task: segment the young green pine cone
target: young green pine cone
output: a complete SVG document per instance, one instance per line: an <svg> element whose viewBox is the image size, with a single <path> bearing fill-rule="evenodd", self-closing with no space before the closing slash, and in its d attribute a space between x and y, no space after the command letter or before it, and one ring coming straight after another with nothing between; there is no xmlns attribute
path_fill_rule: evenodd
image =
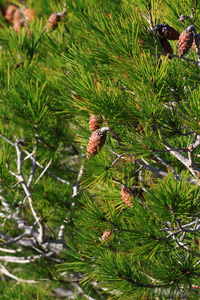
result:
<svg viewBox="0 0 200 300"><path fill-rule="evenodd" d="M100 115L91 115L89 121L89 127L91 131L95 131L95 130L100 128L103 122L103 117Z"/></svg>
<svg viewBox="0 0 200 300"><path fill-rule="evenodd" d="M185 55L189 51L192 46L193 42L193 31L191 30L190 29L191 26L189 27L182 32L179 38L178 45L178 53L179 57L181 57Z"/></svg>
<svg viewBox="0 0 200 300"><path fill-rule="evenodd" d="M107 127L103 127L103 128L95 130L92 134L89 139L89 142L87 148L87 158L89 159L94 156L101 150L105 143L106 139L106 134L109 128Z"/></svg>
<svg viewBox="0 0 200 300"><path fill-rule="evenodd" d="M126 205L132 208L133 206L132 201L133 191L129 188L128 188L123 185L122 186L121 191L121 195L122 199Z"/></svg>
<svg viewBox="0 0 200 300"><path fill-rule="evenodd" d="M174 28L167 24L160 24L155 26L155 30L158 30L159 34L164 38L170 40L178 40L179 38L179 34Z"/></svg>

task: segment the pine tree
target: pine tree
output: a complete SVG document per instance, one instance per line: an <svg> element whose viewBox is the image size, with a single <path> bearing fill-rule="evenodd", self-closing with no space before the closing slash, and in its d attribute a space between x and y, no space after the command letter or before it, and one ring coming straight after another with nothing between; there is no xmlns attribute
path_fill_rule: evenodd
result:
<svg viewBox="0 0 200 300"><path fill-rule="evenodd" d="M199 187L200 167L200 133L199 70L200 64L199 41L199 19L200 1L139 0L105 1L56 1L50 6L45 5L47 1L40 0L33 5L28 0L25 7L19 2L13 3L20 12L20 26L15 29L14 19L6 20L7 1L2 2L0 38L0 68L1 86L0 135L1 139L0 158L0 178L1 182L0 213L1 223L0 268L4 281L0 287L4 298L15 299L21 293L31 296L38 294L41 299L55 297L56 288L62 285L76 294L78 299L199 299L200 281L199 259L200 203ZM91 116L102 117L92 133L90 126ZM27 17L24 9L34 9L34 18ZM9 288L14 280L22 283L15 289ZM53 21L52 14L57 17Z"/></svg>

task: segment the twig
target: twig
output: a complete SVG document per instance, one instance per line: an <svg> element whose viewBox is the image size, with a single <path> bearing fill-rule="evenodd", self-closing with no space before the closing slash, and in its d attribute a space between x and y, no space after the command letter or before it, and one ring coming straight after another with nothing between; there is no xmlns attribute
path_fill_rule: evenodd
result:
<svg viewBox="0 0 200 300"><path fill-rule="evenodd" d="M73 186L73 195L71 197L73 198L77 196L78 194L79 186L82 175L83 175L84 165L82 164L79 171L77 178L77 180L75 186Z"/></svg>
<svg viewBox="0 0 200 300"><path fill-rule="evenodd" d="M119 159L121 159L125 153L122 154L115 159L115 161L107 168L109 169L113 167Z"/></svg>
<svg viewBox="0 0 200 300"><path fill-rule="evenodd" d="M32 166L29 178L27 184L28 189L30 187L33 180L36 169L36 158L34 154L36 151L36 146L35 146L31 156L28 158L32 157Z"/></svg>
<svg viewBox="0 0 200 300"><path fill-rule="evenodd" d="M151 24L151 29L154 31L153 19L152 18L150 4L148 0L146 0L148 10L147 8L147 11L149 16L150 26Z"/></svg>
<svg viewBox="0 0 200 300"><path fill-rule="evenodd" d="M39 244L43 243L44 239L44 230L45 230L43 225L40 221L40 216L39 218L33 206L31 194L29 191L28 187L25 182L22 172L21 165L22 165L21 156L22 151L21 153L19 146L19 142L18 140L15 144L15 146L17 154L17 165L18 173L17 178L22 182L21 184L27 198L28 199L31 210L32 213L37 223L39 228L38 230L39 234L37 240Z"/></svg>
<svg viewBox="0 0 200 300"><path fill-rule="evenodd" d="M198 232L200 229L200 224L197 228L197 222L195 225L193 229L185 228L182 227L179 221L180 220L176 220L177 224L181 231L186 232L191 232L189 233L194 232Z"/></svg>
<svg viewBox="0 0 200 300"><path fill-rule="evenodd" d="M19 282L32 283L30 284L34 283L38 283L41 281L29 280L20 278L12 274L1 264L0 265L0 272L1 272L7 276L13 279L14 279Z"/></svg>
<svg viewBox="0 0 200 300"><path fill-rule="evenodd" d="M200 171L196 168L194 169L192 165L191 166L191 162L190 159L187 158L182 154L174 148L165 142L164 147L165 145L166 149L170 149L173 151L169 152L180 161L192 174L196 179L196 175L195 171Z"/></svg>
<svg viewBox="0 0 200 300"><path fill-rule="evenodd" d="M22 248L18 249L12 249L4 248L0 247L0 251L2 252L11 253L18 253L22 251Z"/></svg>
<svg viewBox="0 0 200 300"><path fill-rule="evenodd" d="M198 66L199 66L199 62L196 61L188 58L189 57L185 57L183 56L179 57L179 56L174 54L170 54L166 52L164 52L170 56L168 57L172 57L180 59L185 60L197 65Z"/></svg>
<svg viewBox="0 0 200 300"><path fill-rule="evenodd" d="M2 134L0 132L0 136L6 141L13 146L15 146L15 143L13 142Z"/></svg>
<svg viewBox="0 0 200 300"><path fill-rule="evenodd" d="M72 184L68 181L65 180L61 178L55 174L51 172L48 170L47 169L46 173L57 179L59 181L68 185L72 187ZM46 168L42 165L37 161L36 160L36 165L43 169ZM30 153L26 150L23 150L23 153L24 151L27 155L28 154ZM31 156L30 159L33 159Z"/></svg>
<svg viewBox="0 0 200 300"><path fill-rule="evenodd" d="M163 159L156 153L153 153L156 158L166 167L170 170L173 170L174 174L176 174L176 171Z"/></svg>
<svg viewBox="0 0 200 300"><path fill-rule="evenodd" d="M150 21L141 10L137 4L135 3L133 3L137 8L140 13L149 24L150 24Z"/></svg>
<svg viewBox="0 0 200 300"><path fill-rule="evenodd" d="M63 240L64 238L64 232L65 226L63 223L60 227L58 234L58 240Z"/></svg>
<svg viewBox="0 0 200 300"><path fill-rule="evenodd" d="M0 256L0 260L3 261L16 263L20 263L23 264L32 262L39 259L44 258L50 257L55 254L54 253L52 250L51 252L40 254L40 255L19 257L11 256Z"/></svg>
<svg viewBox="0 0 200 300"><path fill-rule="evenodd" d="M35 186L42 177L44 174L48 169L51 163L52 159L50 159L49 163L47 165L43 170L35 182L34 185Z"/></svg>
<svg viewBox="0 0 200 300"><path fill-rule="evenodd" d="M151 165L145 160L142 158L140 159L142 160L137 160L137 163L141 166L142 166L146 169L147 169L152 172L158 174L162 176L168 176L168 173L161 170Z"/></svg>

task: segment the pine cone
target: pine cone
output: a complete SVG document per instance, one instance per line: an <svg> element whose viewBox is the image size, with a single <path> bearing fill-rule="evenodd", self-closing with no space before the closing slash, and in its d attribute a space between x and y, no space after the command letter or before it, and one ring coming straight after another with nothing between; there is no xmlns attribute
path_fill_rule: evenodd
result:
<svg viewBox="0 0 200 300"><path fill-rule="evenodd" d="M133 207L132 200L133 193L131 189L123 186L122 185L121 194L122 199L127 206L132 207Z"/></svg>
<svg viewBox="0 0 200 300"><path fill-rule="evenodd" d="M169 42L164 38L159 37L159 39L163 48L167 53L172 54L173 54L173 51L171 46Z"/></svg>
<svg viewBox="0 0 200 300"><path fill-rule="evenodd" d="M19 19L21 20L16 20L14 23L13 28L18 34L19 28L21 28L25 25L24 24L23 20Z"/></svg>
<svg viewBox="0 0 200 300"><path fill-rule="evenodd" d="M156 24L155 29L157 29L160 35L164 38L170 40L178 40L179 38L179 33L172 27L167 24L160 24L162 25L157 25Z"/></svg>
<svg viewBox="0 0 200 300"><path fill-rule="evenodd" d="M9 5L6 11L5 18L7 21L12 21L13 17L14 14L17 9L18 8L14 5Z"/></svg>
<svg viewBox="0 0 200 300"><path fill-rule="evenodd" d="M102 240L106 240L112 235L114 231L112 230L108 230L110 231L105 231L102 236L101 238Z"/></svg>
<svg viewBox="0 0 200 300"><path fill-rule="evenodd" d="M90 118L89 122L89 126L91 131L95 131L95 130L100 128L103 122L103 117L100 115L91 115Z"/></svg>
<svg viewBox="0 0 200 300"><path fill-rule="evenodd" d="M101 150L105 143L106 139L106 134L108 129L107 127L103 127L103 128L98 130L98 129L93 132L89 139L89 142L87 148L87 158L89 159L97 154L99 150Z"/></svg>
<svg viewBox="0 0 200 300"><path fill-rule="evenodd" d="M38 18L37 17L35 10L31 8L26 8L28 9L24 9L23 13L26 18L26 20L27 18L29 22L30 21L34 18Z"/></svg>
<svg viewBox="0 0 200 300"><path fill-rule="evenodd" d="M14 23L22 19L23 17L22 13L22 9L18 8L17 11L16 9L13 15L13 23Z"/></svg>
<svg viewBox="0 0 200 300"><path fill-rule="evenodd" d="M52 13L49 18L47 22L47 26L46 30L47 32L51 29L55 30L58 26L58 22L62 21L61 20L61 14L59 13Z"/></svg>
<svg viewBox="0 0 200 300"><path fill-rule="evenodd" d="M178 45L178 53L179 57L181 57L185 55L190 49L193 43L193 32L187 29L185 29L181 34L179 38Z"/></svg>

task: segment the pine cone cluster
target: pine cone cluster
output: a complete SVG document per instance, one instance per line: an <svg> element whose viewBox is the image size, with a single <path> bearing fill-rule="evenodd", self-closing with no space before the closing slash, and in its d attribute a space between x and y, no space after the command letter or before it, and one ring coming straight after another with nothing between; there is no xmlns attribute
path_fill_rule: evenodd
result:
<svg viewBox="0 0 200 300"><path fill-rule="evenodd" d="M181 57L188 53L188 52L192 46L193 42L193 31L188 28L184 30L181 34L179 38L178 45L178 53L179 57Z"/></svg>
<svg viewBox="0 0 200 300"><path fill-rule="evenodd" d="M174 28L167 24L159 24L155 26L155 30L159 33L159 39L163 48L166 52L166 53L173 54L173 51L171 46L168 40L178 40L179 38L179 34Z"/></svg>
<svg viewBox="0 0 200 300"><path fill-rule="evenodd" d="M9 5L6 11L5 18L8 21L13 24L13 28L17 33L20 27L26 27L33 18L37 18L35 11L33 8L18 8L17 6L13 5Z"/></svg>
<svg viewBox="0 0 200 300"><path fill-rule="evenodd" d="M121 191L121 195L122 199L126 205L132 208L133 207L132 200L133 193L131 189L124 186L122 186Z"/></svg>

